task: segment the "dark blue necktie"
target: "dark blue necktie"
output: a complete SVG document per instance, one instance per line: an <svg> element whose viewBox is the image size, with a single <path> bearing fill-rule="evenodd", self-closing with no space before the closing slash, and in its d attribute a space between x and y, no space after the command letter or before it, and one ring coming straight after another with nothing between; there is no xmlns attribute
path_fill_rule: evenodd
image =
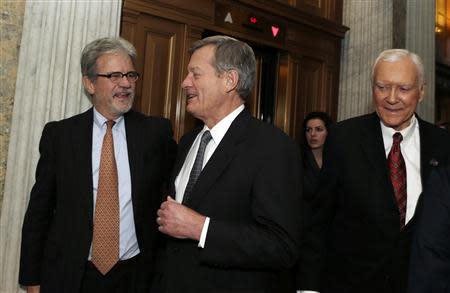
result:
<svg viewBox="0 0 450 293"><path fill-rule="evenodd" d="M186 187L183 198L183 203L186 203L189 198L190 194L190 193L198 178L202 170L204 158L205 149L212 137L210 131L209 132L208 130L203 133L194 163L190 173L189 179L187 184Z"/></svg>

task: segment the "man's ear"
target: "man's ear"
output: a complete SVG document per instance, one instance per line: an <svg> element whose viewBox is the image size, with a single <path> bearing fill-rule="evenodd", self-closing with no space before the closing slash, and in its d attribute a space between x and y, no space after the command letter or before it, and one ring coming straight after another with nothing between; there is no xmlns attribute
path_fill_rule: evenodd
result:
<svg viewBox="0 0 450 293"><path fill-rule="evenodd" d="M239 75L237 71L235 70L230 70L226 72L226 77L225 75L226 81L226 88L227 92L229 92L235 89L236 89L239 79Z"/></svg>
<svg viewBox="0 0 450 293"><path fill-rule="evenodd" d="M85 89L90 95L94 95L95 93L95 86L93 82L86 76L83 76L82 81L83 85Z"/></svg>
<svg viewBox="0 0 450 293"><path fill-rule="evenodd" d="M419 102L420 102L424 99L425 95L426 84L424 83L419 90L419 96L420 94Z"/></svg>

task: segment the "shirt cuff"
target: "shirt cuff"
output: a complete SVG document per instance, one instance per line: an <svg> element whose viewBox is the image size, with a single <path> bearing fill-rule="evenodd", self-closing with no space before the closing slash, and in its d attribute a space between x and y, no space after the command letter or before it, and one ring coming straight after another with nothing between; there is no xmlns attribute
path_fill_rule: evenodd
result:
<svg viewBox="0 0 450 293"><path fill-rule="evenodd" d="M209 217L206 217L202 230L200 238L198 245L199 248L203 248L205 247L205 243L208 229L209 225L210 219Z"/></svg>

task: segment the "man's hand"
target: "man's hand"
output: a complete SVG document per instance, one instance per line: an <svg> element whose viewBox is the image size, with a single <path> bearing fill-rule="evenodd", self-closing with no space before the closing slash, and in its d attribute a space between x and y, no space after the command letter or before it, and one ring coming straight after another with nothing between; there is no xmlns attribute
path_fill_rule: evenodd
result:
<svg viewBox="0 0 450 293"><path fill-rule="evenodd" d="M27 293L39 293L40 291L40 285L35 285L37 286L28 286L26 287Z"/></svg>
<svg viewBox="0 0 450 293"><path fill-rule="evenodd" d="M169 196L168 196L166 201L161 204L160 208L157 212L157 222L159 226L159 231L165 234L176 238L185 239L187 238L199 241L201 233L206 217L183 205L177 202Z"/></svg>

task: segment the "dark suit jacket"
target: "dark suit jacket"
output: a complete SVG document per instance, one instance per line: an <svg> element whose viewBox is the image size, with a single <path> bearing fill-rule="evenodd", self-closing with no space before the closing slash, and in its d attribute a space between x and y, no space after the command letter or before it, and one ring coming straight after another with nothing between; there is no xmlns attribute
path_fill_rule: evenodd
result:
<svg viewBox="0 0 450 293"><path fill-rule="evenodd" d="M92 239L93 223L92 142L93 112L92 108L86 112L58 122L50 122L44 128L40 144L40 157L36 172L36 181L31 192L30 199L23 225L19 282L23 285L41 284L41 292L78 292L88 256ZM157 231L155 215L162 198L162 184L167 177L175 151L175 146L169 121L161 118L148 117L136 112L131 111L124 115L131 179L134 219L138 243L142 258L149 260L153 257L154 241Z"/></svg>
<svg viewBox="0 0 450 293"><path fill-rule="evenodd" d="M414 238L412 247L409 280L408 293L450 293L450 166L446 166L435 170L431 174L426 187L423 193L423 202L422 209L417 216L417 228L414 234Z"/></svg>
<svg viewBox="0 0 450 293"><path fill-rule="evenodd" d="M211 219L204 249L198 248L198 242L191 240L180 240L168 237L161 261L161 270L167 291L172 292L247 292L259 292L264 289L269 291L277 285L277 270L292 266L297 259L300 228L300 207L301 185L299 181L301 169L298 149L292 140L279 130L252 117L245 109L234 121L212 156L204 168L191 192L187 206ZM174 178L179 172L189 150L201 127L183 137L180 142L176 165L174 171Z"/></svg>
<svg viewBox="0 0 450 293"><path fill-rule="evenodd" d="M306 203L312 200L317 190L319 181L319 177L321 170L318 165L311 150L309 149L303 151L302 163L303 167L303 199Z"/></svg>
<svg viewBox="0 0 450 293"><path fill-rule="evenodd" d="M325 145L323 167L318 191L313 206L313 219L311 226L305 229L305 241L302 245L300 262L299 283L302 289L318 290L322 293L366 292L401 293L406 292L406 286L411 238L411 233L415 226L415 218L411 220L400 233L399 228L399 214L389 175L379 117L373 113L344 121L331 129ZM450 136L444 131L418 118L420 138L421 176L424 183L434 163L447 164L450 154Z"/></svg>

